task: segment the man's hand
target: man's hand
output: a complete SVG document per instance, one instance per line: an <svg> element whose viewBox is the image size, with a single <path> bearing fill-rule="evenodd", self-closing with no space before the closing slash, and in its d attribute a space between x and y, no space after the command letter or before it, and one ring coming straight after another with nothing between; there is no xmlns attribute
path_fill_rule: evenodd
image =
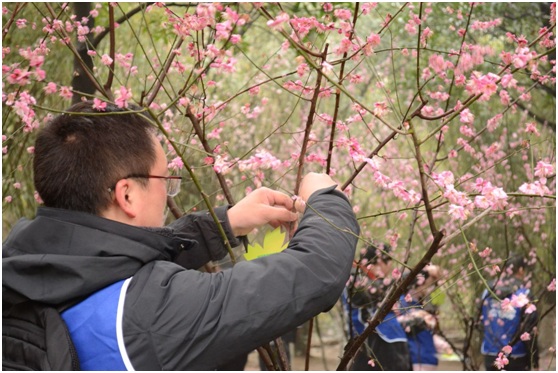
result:
<svg viewBox="0 0 558 373"><path fill-rule="evenodd" d="M324 173L308 173L303 179L299 191L299 195L300 199L297 200L296 207L297 211L303 212L305 208L305 203L315 191L332 186L337 184L330 176ZM336 188L340 191L339 187Z"/></svg>
<svg viewBox="0 0 558 373"><path fill-rule="evenodd" d="M296 221L299 216L293 211L293 199L286 194L263 187L255 190L229 209L227 213L231 227L235 236L242 236L247 234L255 228L268 224L274 227Z"/></svg>

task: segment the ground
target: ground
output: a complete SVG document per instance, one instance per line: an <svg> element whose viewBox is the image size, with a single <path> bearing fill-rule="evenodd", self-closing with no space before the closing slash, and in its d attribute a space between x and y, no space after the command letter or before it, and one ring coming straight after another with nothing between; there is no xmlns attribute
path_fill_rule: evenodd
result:
<svg viewBox="0 0 558 373"><path fill-rule="evenodd" d="M335 371L338 365L341 354L340 345L327 346L322 354L321 349L317 347L311 349L311 353L309 367L309 371ZM463 371L463 367L461 361L440 360L438 367L438 371ZM542 354L540 361L540 370L549 371L556 371L555 359L548 354ZM256 371L260 370L258 353L255 351L249 355L245 370L250 371ZM291 369L294 371L305 371L305 356L296 356Z"/></svg>

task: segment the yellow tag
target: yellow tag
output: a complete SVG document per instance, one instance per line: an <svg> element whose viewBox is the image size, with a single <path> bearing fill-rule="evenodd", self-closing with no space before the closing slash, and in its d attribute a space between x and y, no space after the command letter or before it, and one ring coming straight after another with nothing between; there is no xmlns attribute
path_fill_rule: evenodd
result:
<svg viewBox="0 0 558 373"><path fill-rule="evenodd" d="M261 257L281 252L288 246L288 242L286 239L286 232L282 231L281 227L278 227L273 230L266 233L263 240L263 248L260 244L256 243L248 245L247 251L244 255L245 259L249 261Z"/></svg>
<svg viewBox="0 0 558 373"><path fill-rule="evenodd" d="M433 291L430 295L431 301L432 304L439 307L440 306L444 303L446 295L442 290L441 288L437 288L437 289Z"/></svg>

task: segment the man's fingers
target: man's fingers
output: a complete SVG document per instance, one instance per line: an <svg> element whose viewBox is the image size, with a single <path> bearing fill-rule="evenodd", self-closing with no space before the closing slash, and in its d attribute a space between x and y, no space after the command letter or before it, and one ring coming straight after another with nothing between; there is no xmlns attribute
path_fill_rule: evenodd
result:
<svg viewBox="0 0 558 373"><path fill-rule="evenodd" d="M306 204L302 198L297 198L295 202L295 207L297 212L302 213L304 213L306 206Z"/></svg>
<svg viewBox="0 0 558 373"><path fill-rule="evenodd" d="M273 222L277 224L277 222L280 224L285 222L289 222L296 221L299 215L282 207L277 207L269 206L266 213L269 218L269 223Z"/></svg>
<svg viewBox="0 0 558 373"><path fill-rule="evenodd" d="M268 201L271 206L277 206L275 205L284 206L287 210L292 210L293 206L293 202L292 198L288 196L288 195L281 192L269 189L267 189L266 194Z"/></svg>

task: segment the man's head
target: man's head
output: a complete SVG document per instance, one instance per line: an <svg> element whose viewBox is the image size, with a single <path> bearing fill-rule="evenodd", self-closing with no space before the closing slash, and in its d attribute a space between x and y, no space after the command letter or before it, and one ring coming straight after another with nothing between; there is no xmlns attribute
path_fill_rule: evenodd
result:
<svg viewBox="0 0 558 373"><path fill-rule="evenodd" d="M377 245L372 244L362 251L360 256L360 260L361 266L368 268L372 275L377 278L382 278L388 275L391 270L391 258L389 255L391 252L391 247L387 244L381 243Z"/></svg>
<svg viewBox="0 0 558 373"><path fill-rule="evenodd" d="M66 113L54 118L39 132L35 145L35 153L33 165L35 186L46 206L90 213L102 216L134 225L161 225L166 197L166 184L164 179L129 178L130 175L168 175L166 158L163 150L155 136L154 128L143 114L131 113L112 104L107 104L106 110L102 112L93 109L92 100L72 105ZM159 199L164 199L162 206Z"/></svg>
<svg viewBox="0 0 558 373"><path fill-rule="evenodd" d="M528 265L526 258L520 254L512 254L506 261L505 266L505 270L508 275L517 277L521 277L525 275L525 271Z"/></svg>

